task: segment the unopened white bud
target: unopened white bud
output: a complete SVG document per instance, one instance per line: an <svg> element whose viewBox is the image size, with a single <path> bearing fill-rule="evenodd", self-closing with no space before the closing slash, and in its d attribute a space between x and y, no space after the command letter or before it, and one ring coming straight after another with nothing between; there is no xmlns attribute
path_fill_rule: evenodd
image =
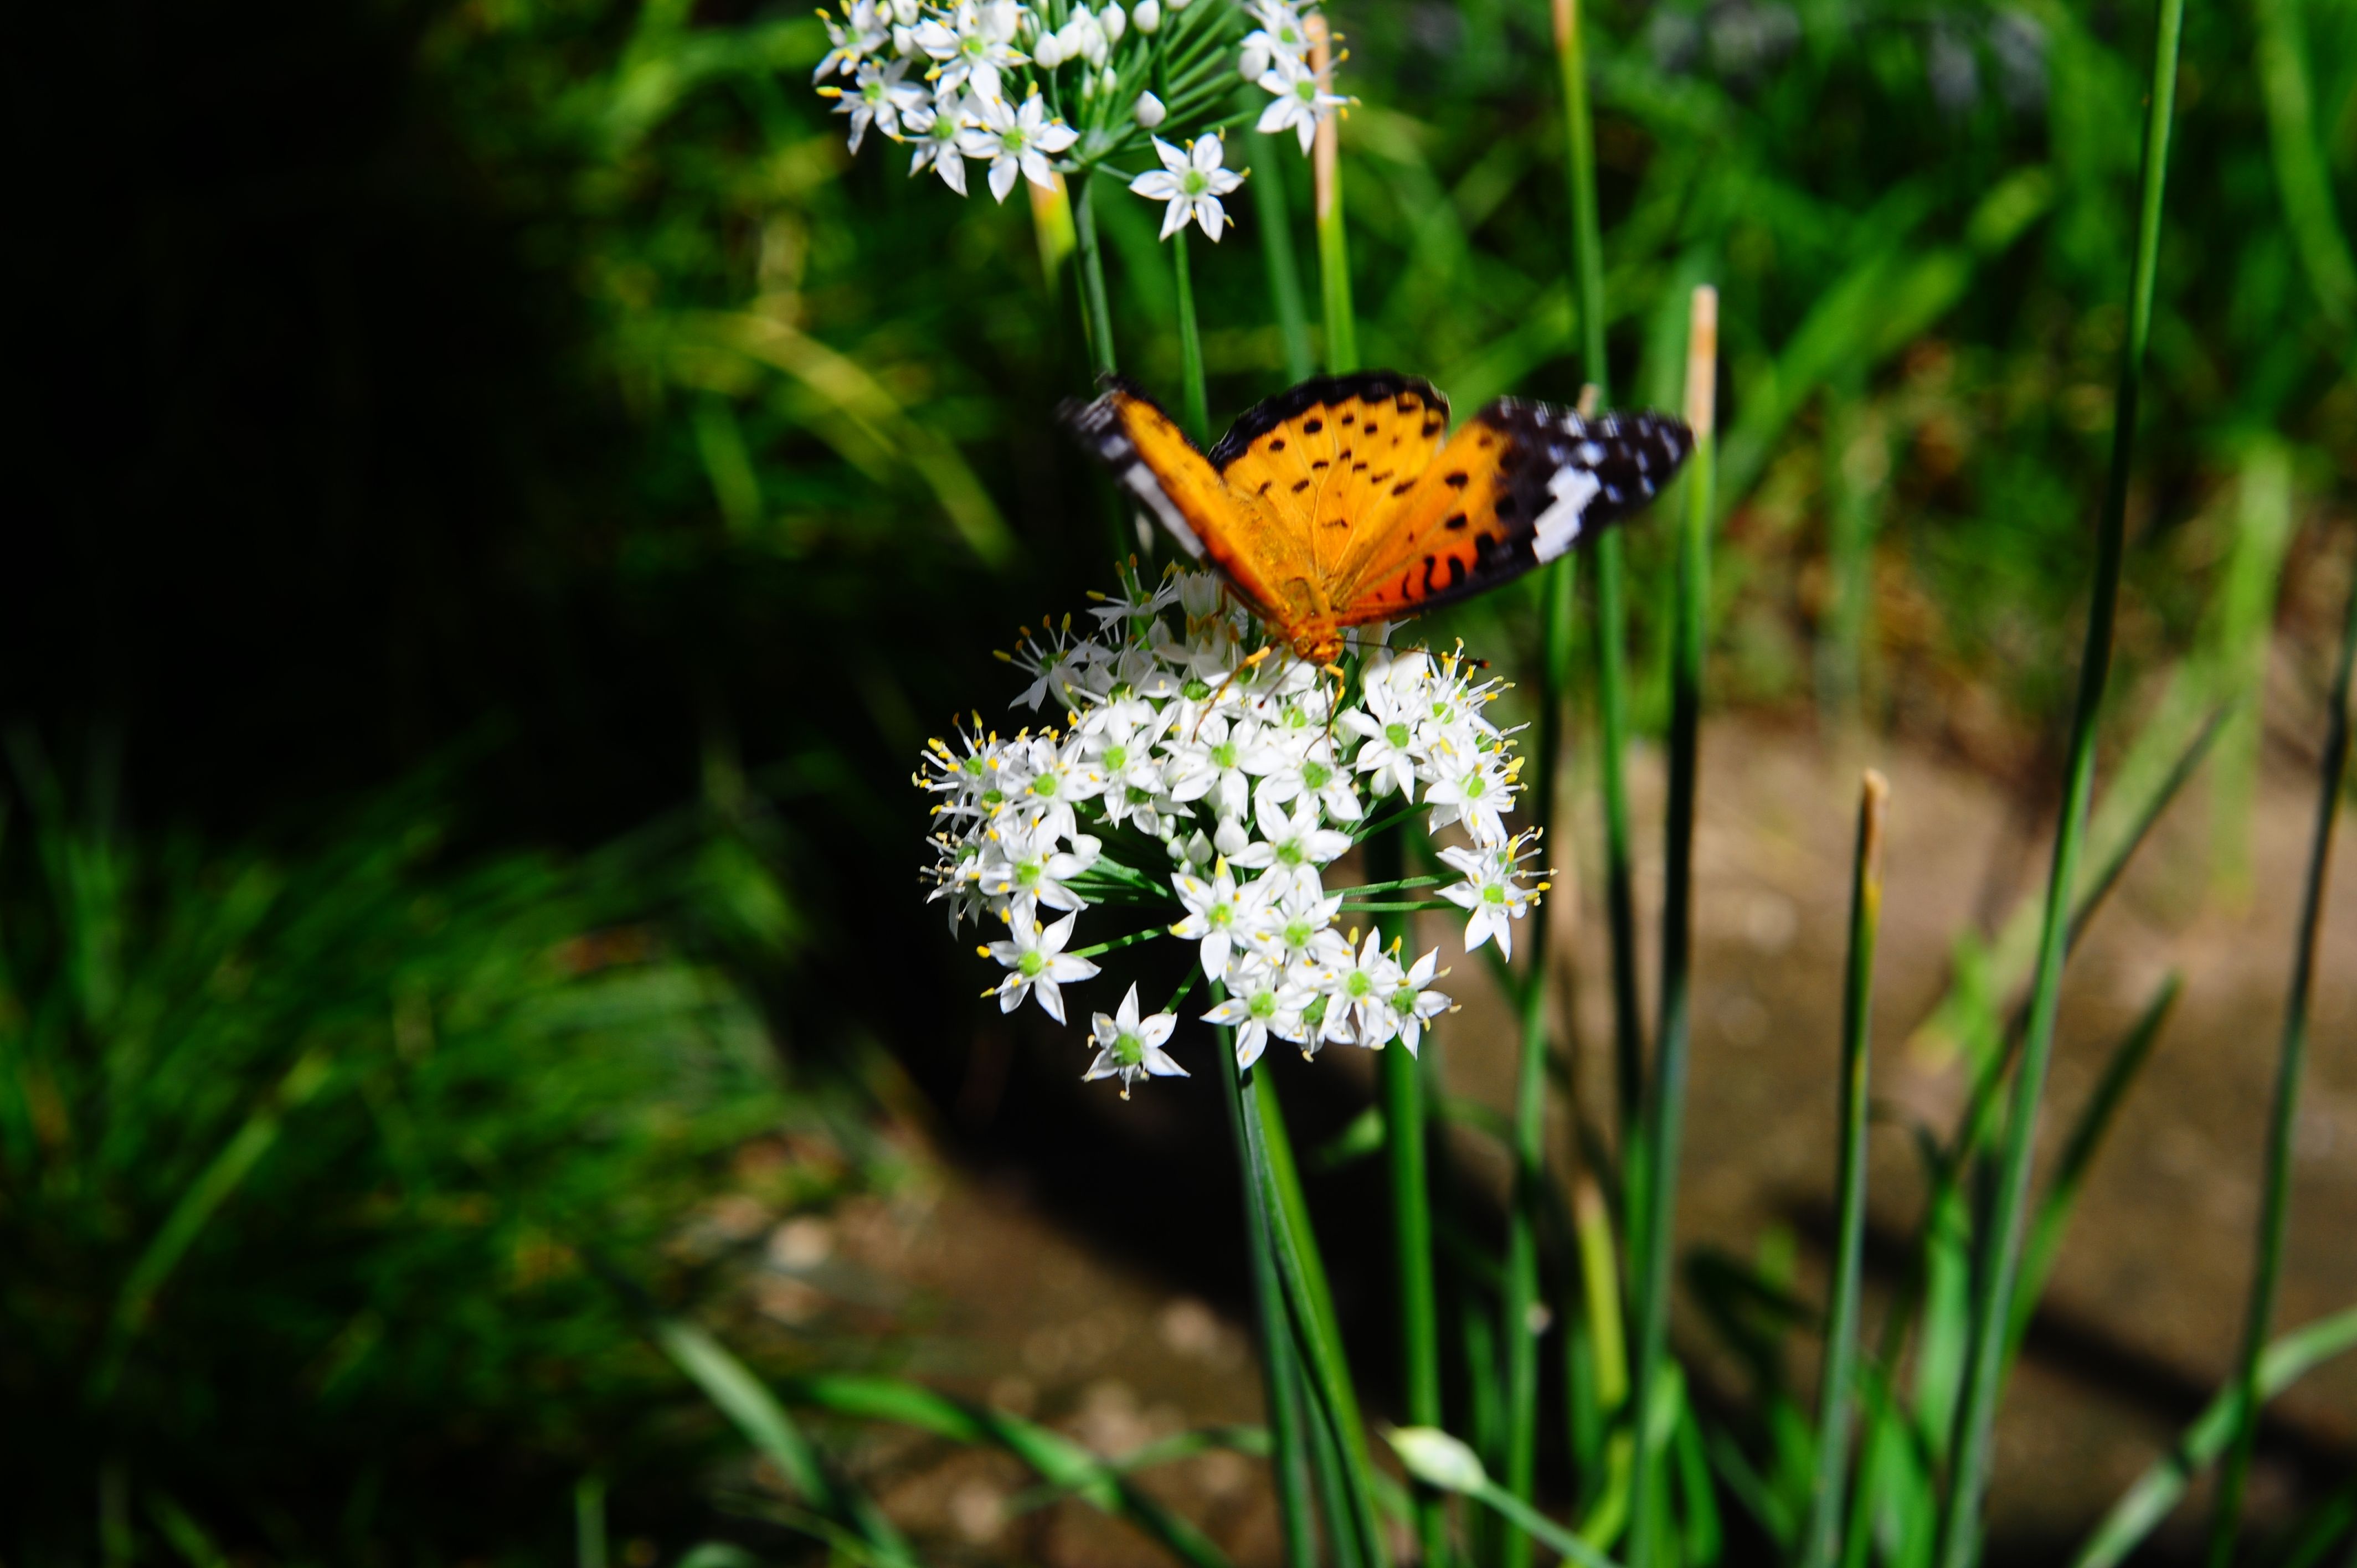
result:
<svg viewBox="0 0 2357 1568"><path fill-rule="evenodd" d="M1157 0L1140 0L1132 9L1131 18L1141 33L1150 36L1157 32L1161 17L1160 6Z"/></svg>
<svg viewBox="0 0 2357 1568"><path fill-rule="evenodd" d="M890 9L893 19L900 27L913 27L920 19L920 0L893 0Z"/></svg>
<svg viewBox="0 0 2357 1568"><path fill-rule="evenodd" d="M1490 1485L1480 1458L1469 1446L1437 1428L1390 1429L1385 1434L1405 1468L1415 1478L1438 1488L1462 1493L1485 1492Z"/></svg>
<svg viewBox="0 0 2357 1568"><path fill-rule="evenodd" d="M1060 38L1052 33L1048 33L1041 36L1032 49L1033 59L1041 69L1052 71L1063 64L1066 55Z"/></svg>
<svg viewBox="0 0 2357 1568"><path fill-rule="evenodd" d="M1245 81L1257 83L1270 70L1270 58L1265 48L1255 44L1243 49L1240 63L1240 73Z"/></svg>
<svg viewBox="0 0 2357 1568"><path fill-rule="evenodd" d="M1186 9L1189 0L1168 0L1168 9L1175 13Z"/></svg>
<svg viewBox="0 0 2357 1568"><path fill-rule="evenodd" d="M1126 29L1127 18L1118 3L1106 5L1100 16L1100 22L1109 43L1118 43Z"/></svg>
<svg viewBox="0 0 2357 1568"><path fill-rule="evenodd" d="M995 42L1010 42L1017 35L1021 8L1012 0L995 0L985 11L983 19L985 35Z"/></svg>
<svg viewBox="0 0 2357 1568"><path fill-rule="evenodd" d="M1167 118L1167 109L1160 100L1150 91L1140 93L1133 108L1134 118L1140 126L1150 131L1157 129Z"/></svg>

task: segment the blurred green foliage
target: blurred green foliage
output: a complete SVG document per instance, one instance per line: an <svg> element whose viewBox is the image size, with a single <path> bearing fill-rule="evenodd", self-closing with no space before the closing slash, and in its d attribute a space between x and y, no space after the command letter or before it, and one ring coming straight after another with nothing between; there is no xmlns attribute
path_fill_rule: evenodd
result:
<svg viewBox="0 0 2357 1568"><path fill-rule="evenodd" d="M15 1414L0 1442L0 1552L16 1562L128 1560L137 1541L211 1541L215 1550L343 1561L565 1545L563 1498L584 1471L683 1482L701 1447L675 1413L693 1398L643 1332L642 1312L705 1300L765 1223L721 1245L694 1223L724 1189L768 1217L828 1202L875 1168L860 1117L788 1084L756 1003L712 961L731 949L744 970L765 900L758 866L698 819L668 823L584 857L457 855L426 790L388 797L308 854L223 854L124 836L102 776L75 800L20 736L21 812L0 855L0 1392Z"/></svg>

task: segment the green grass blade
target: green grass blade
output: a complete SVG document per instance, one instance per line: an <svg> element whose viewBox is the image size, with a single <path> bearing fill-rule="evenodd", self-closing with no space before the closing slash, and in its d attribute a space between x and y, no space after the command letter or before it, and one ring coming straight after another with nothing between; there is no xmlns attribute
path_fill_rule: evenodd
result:
<svg viewBox="0 0 2357 1568"><path fill-rule="evenodd" d="M772 1461L801 1498L823 1510L834 1509L834 1492L820 1464L816 1451L770 1390L737 1359L700 1326L680 1318L661 1318L652 1323L651 1333L658 1346L731 1422L755 1450Z"/></svg>
<svg viewBox="0 0 2357 1568"><path fill-rule="evenodd" d="M1262 232L1264 264L1272 306L1283 347L1288 381L1297 383L1309 378L1316 369L1294 242L1286 182L1286 171L1280 160L1261 169L1250 182L1254 196L1258 222Z"/></svg>
<svg viewBox="0 0 2357 1568"><path fill-rule="evenodd" d="M2169 1453L2154 1462L2109 1510L2072 1562L2071 1568L2116 1568L2175 1508L2194 1477L2224 1452L2233 1434L2241 1390L2231 1385L2221 1391L2183 1433ZM2274 1341L2260 1359L2257 1386L2261 1402L2275 1398L2315 1368L2357 1348L2357 1306L2315 1321Z"/></svg>
<svg viewBox="0 0 2357 1568"><path fill-rule="evenodd" d="M2131 277L2129 329L2123 348L2109 477L2099 522L2097 564L2060 823L2048 889L2029 1026L2019 1068L1976 1294L1964 1389L1952 1450L1954 1469L1942 1522L1942 1568L1971 1568L1978 1552L1979 1524L2025 1220L2035 1129L2052 1048L2072 891L2076 883L2093 787L2095 735L2107 684L2125 538L2125 515L2139 393L2150 329L2184 0L2157 0L2158 21L2140 184L2136 247Z"/></svg>
<svg viewBox="0 0 2357 1568"><path fill-rule="evenodd" d="M2235 1437L2222 1476L2209 1556L2213 1568L2223 1568L2232 1557L2239 1529L2244 1487L2255 1443L2258 1364L2273 1315L2288 1213L2292 1145L2298 1105L2324 895L2350 744L2352 669L2357 669L2357 587L2352 587L2345 618L2319 773L2319 791L2282 1034L2265 1156L2262 1215L2241 1359Z"/></svg>
<svg viewBox="0 0 2357 1568"><path fill-rule="evenodd" d="M1100 377L1114 373L1118 369L1093 198L1098 181L1094 175L1082 175L1074 206L1075 234L1081 260L1083 320L1093 371Z"/></svg>
<svg viewBox="0 0 2357 1568"><path fill-rule="evenodd" d="M110 1319L106 1344L88 1388L90 1402L102 1405L113 1392L134 1341L145 1324L158 1292L209 1222L278 1140L287 1115L313 1097L328 1080L331 1062L324 1051L316 1047L303 1055L255 1106L242 1125L180 1197L125 1276Z"/></svg>
<svg viewBox="0 0 2357 1568"><path fill-rule="evenodd" d="M1640 1328L1637 1343L1636 1409L1649 1416L1663 1385L1673 1264L1675 1196L1689 1036L1693 834L1708 585L1708 548L1713 499L1713 409L1717 367L1717 291L1705 287L1695 292L1688 349L1686 414L1695 443L1684 480L1684 526L1680 539L1663 941L1660 1049L1647 1103L1642 1242L1635 1276ZM1631 1568L1651 1568L1664 1544L1656 1537L1663 1512L1664 1454L1647 1437L1639 1443L1632 1502Z"/></svg>
<svg viewBox="0 0 2357 1568"><path fill-rule="evenodd" d="M1807 1532L1799 1559L1805 1568L1830 1568L1838 1559L1843 1483L1849 1457L1850 1399L1856 1373L1859 1290L1864 1242L1869 1046L1874 961L1882 893L1881 851L1889 788L1882 775L1869 768L1864 778L1854 861L1852 910L1844 1004L1835 1268L1818 1407L1816 1461Z"/></svg>
<svg viewBox="0 0 2357 1568"><path fill-rule="evenodd" d="M1326 364L1329 373L1344 374L1360 369L1350 270L1350 253L1339 165L1339 118L1330 115L1318 121L1313 148L1313 188L1325 335ZM1324 15L1313 11L1305 20L1304 29L1310 42L1309 64L1318 80L1321 91L1332 90L1331 41Z"/></svg>
<svg viewBox="0 0 2357 1568"><path fill-rule="evenodd" d="M2153 1048L2181 990L2181 974L2172 972L2112 1055L2096 1087L2072 1129L2026 1247L2009 1341L2008 1359L2016 1359L2090 1169L2112 1122Z"/></svg>

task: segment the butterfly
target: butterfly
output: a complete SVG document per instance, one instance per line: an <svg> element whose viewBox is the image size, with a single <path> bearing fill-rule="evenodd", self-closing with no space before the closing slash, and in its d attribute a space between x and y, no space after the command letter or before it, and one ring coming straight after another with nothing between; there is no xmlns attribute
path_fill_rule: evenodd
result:
<svg viewBox="0 0 2357 1568"><path fill-rule="evenodd" d="M1345 628L1415 616L1507 583L1643 507L1665 486L1694 446L1683 422L1654 413L1590 416L1547 404L1497 399L1450 435L1448 402L1427 381L1377 371L1309 380L1248 410L1206 454L1141 390L1114 378L1096 401L1062 406L1064 423L1193 558L1209 558L1242 601L1300 657L1324 666L1340 659Z"/></svg>

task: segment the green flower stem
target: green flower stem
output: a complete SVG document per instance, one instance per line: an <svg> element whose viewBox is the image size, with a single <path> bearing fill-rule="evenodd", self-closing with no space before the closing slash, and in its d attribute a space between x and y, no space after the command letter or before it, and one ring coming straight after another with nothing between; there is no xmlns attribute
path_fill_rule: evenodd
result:
<svg viewBox="0 0 2357 1568"><path fill-rule="evenodd" d="M1261 1332L1264 1391L1272 1444L1272 1461L1286 1568L1316 1568L1315 1524L1309 1493L1296 1348L1286 1312L1268 1222L1254 1165L1241 1072L1237 1067L1232 1031L1222 1025L1215 1027L1215 1046L1226 1082L1226 1102L1243 1177L1245 1216L1254 1300ZM1211 990L1214 1004L1225 998L1225 986L1215 981Z"/></svg>
<svg viewBox="0 0 2357 1568"><path fill-rule="evenodd" d="M1597 1412L1606 1430L1601 1483L1588 1487L1589 1505L1580 1530L1583 1539L1599 1548L1609 1545L1625 1523L1632 1476L1633 1441L1620 1420L1629 1398L1629 1372L1616 1243L1609 1209L1593 1174L1583 1171L1575 1181L1572 1199L1575 1234L1581 1264L1584 1314L1588 1344L1592 1348Z"/></svg>
<svg viewBox="0 0 2357 1568"><path fill-rule="evenodd" d="M1889 785L1881 774L1869 768L1864 775L1854 865L1852 907L1845 997L1837 1170L1836 1251L1819 1401L1817 1458L1807 1534L1800 1558L1803 1568L1832 1568L1838 1559L1843 1483L1847 1466L1851 1428L1849 1406L1857 1358L1857 1327L1865 1217L1868 1064L1874 962L1882 894L1882 844Z"/></svg>
<svg viewBox="0 0 2357 1568"><path fill-rule="evenodd" d="M1695 290L1688 346L1685 413L1695 444L1684 480L1684 518L1679 550L1675 615L1658 1060L1647 1103L1641 1243L1635 1296L1640 1315L1635 1409L1649 1417L1663 1387L1673 1271L1673 1239L1690 1027L1694 820L1707 599L1709 532L1713 505L1713 418L1717 353L1717 295L1706 286ZM1652 1440L1650 1419L1636 1457L1630 1557L1633 1568L1650 1568L1663 1545L1658 1533L1666 1511L1664 1450Z"/></svg>
<svg viewBox="0 0 2357 1568"><path fill-rule="evenodd" d="M1272 306L1283 344L1289 381L1299 382L1314 373L1315 364L1291 227L1284 166L1275 163L1248 182L1254 193L1262 237L1264 263ZM1272 158L1281 156L1272 145Z"/></svg>
<svg viewBox="0 0 2357 1568"><path fill-rule="evenodd" d="M1341 1454L1348 1507L1342 1517L1329 1520L1333 1531L1355 1531L1360 1556L1370 1568L1387 1568L1388 1555L1374 1510L1372 1472L1364 1431L1323 1266L1317 1248L1273 1081L1267 1073L1255 1070L1245 1079L1254 1101L1243 1119L1269 1222L1273 1249L1303 1349L1306 1380L1330 1423Z"/></svg>
<svg viewBox="0 0 2357 1568"><path fill-rule="evenodd" d="M1318 122L1313 146L1313 185L1328 372L1341 375L1360 367L1339 164L1339 118L1329 117ZM1310 43L1309 61L1322 91L1330 91L1332 79L1330 38L1324 15L1314 12L1306 19L1305 29Z"/></svg>
<svg viewBox="0 0 2357 1568"><path fill-rule="evenodd" d="M1641 1025L1638 990L1634 905L1624 766L1627 731L1622 546L1617 532L1607 532L1595 542L1595 654L1600 730L1598 750L1604 822L1606 897L1614 1006L1615 1083L1624 1159L1632 1160L1643 1077ZM1602 402L1609 386L1600 233L1593 138L1578 0L1554 0L1553 12L1555 48L1565 102L1565 128L1573 221L1572 248L1582 346L1582 374Z"/></svg>
<svg viewBox="0 0 2357 1568"><path fill-rule="evenodd" d="M2261 1359L2275 1304L2287 1217L2293 1132L2297 1118L2322 904L2350 742L2352 666L2357 663L2357 586L2353 586L2346 617L2320 770L2320 788L2284 1025L2266 1152L2262 1219L2237 1384L2234 1436L2222 1474L2209 1558L2213 1568L2224 1568L2234 1553L2245 1483L2256 1440Z"/></svg>
<svg viewBox="0 0 2357 1568"><path fill-rule="evenodd" d="M1942 1523L1941 1568L1970 1568L1977 1554L1980 1514L2026 1216L2036 1124L2051 1054L2071 904L2084 843L2093 775L2096 727L2107 682L2125 537L2125 514L2141 381L2149 337L2184 0L2157 0L2158 17L2140 179L2137 238L2131 280L2129 328L2123 347L2111 463L2099 525L2097 564L2060 823L2046 899L2031 1008L1977 1280L1964 1391L1954 1428L1953 1480Z"/></svg>
<svg viewBox="0 0 2357 1568"><path fill-rule="evenodd" d="M1400 1318L1403 1390L1409 1421L1417 1427L1439 1426L1441 1418L1437 1309L1435 1293L1423 1067L1414 1053L1397 1046L1381 1052L1382 1092L1393 1207L1396 1302ZM1426 1568L1439 1568L1448 1559L1448 1521L1440 1497L1430 1488L1420 1485L1412 1491L1411 1510ZM1404 829L1394 829L1368 841L1366 861L1376 888L1426 885L1438 878L1402 878ZM1387 905L1379 925L1387 944L1404 944L1411 934L1404 906Z"/></svg>
<svg viewBox="0 0 2357 1568"><path fill-rule="evenodd" d="M1188 236L1183 228L1172 240L1180 355L1182 410L1189 433L1199 444L1209 444L1209 419L1202 350L1192 287Z"/></svg>
<svg viewBox="0 0 2357 1568"><path fill-rule="evenodd" d="M1516 1185L1509 1210L1501 1330L1506 1349L1504 1489L1525 1504L1533 1498L1535 1486L1540 1283L1536 1227L1545 1183L1544 1142L1548 1040L1548 976L1553 897L1541 900L1528 919L1529 967L1520 984L1521 1037L1512 1137ZM1532 819L1545 844L1553 829L1571 657L1572 562L1567 555L1550 564L1543 580L1544 607L1540 713L1530 800ZM1504 1568L1525 1568L1530 1560L1530 1537L1509 1532L1500 1557Z"/></svg>
<svg viewBox="0 0 2357 1568"><path fill-rule="evenodd" d="M1091 958L1168 935L1168 929L1158 927L1070 951L1067 956L1078 958Z"/></svg>
<svg viewBox="0 0 2357 1568"><path fill-rule="evenodd" d="M1409 877L1383 881L1361 886L1329 890L1331 895L1351 897L1436 886L1457 879L1436 876ZM1375 858L1380 853L1382 839L1378 838L1369 844L1370 859ZM1405 935L1404 927L1400 935Z"/></svg>
<svg viewBox="0 0 2357 1568"><path fill-rule="evenodd" d="M1079 192L1073 205L1075 234L1081 259L1083 323L1094 374L1101 377L1116 373L1117 362L1101 251L1093 209L1093 195L1097 181L1093 174L1078 175Z"/></svg>

